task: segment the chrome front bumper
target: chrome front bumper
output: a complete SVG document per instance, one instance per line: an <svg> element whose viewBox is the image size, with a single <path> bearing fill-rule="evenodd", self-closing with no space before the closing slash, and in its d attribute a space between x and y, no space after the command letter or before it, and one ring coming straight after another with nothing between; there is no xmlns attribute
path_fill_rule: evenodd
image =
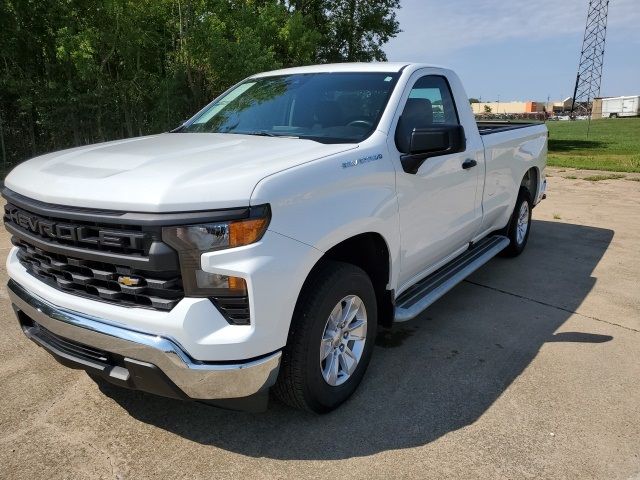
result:
<svg viewBox="0 0 640 480"><path fill-rule="evenodd" d="M11 279L8 285L8 292L24 332L30 339L50 352L57 360L66 365L98 374L112 383L173 397L207 400L243 398L265 391L274 384L278 373L281 355L279 351L269 355L245 362L199 362L194 360L174 341L168 338L136 331L111 324L103 320L58 307L29 292ZM102 360L93 350L107 352L109 360Z"/></svg>

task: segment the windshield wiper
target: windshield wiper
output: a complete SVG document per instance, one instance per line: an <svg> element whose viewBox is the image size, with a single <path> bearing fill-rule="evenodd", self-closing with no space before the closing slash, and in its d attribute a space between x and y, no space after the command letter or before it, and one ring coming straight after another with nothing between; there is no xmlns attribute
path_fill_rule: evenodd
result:
<svg viewBox="0 0 640 480"><path fill-rule="evenodd" d="M273 137L294 138L299 138L299 137L295 135L283 134L277 134L269 131L261 130L260 131L244 132L236 132L234 133L239 133L241 134L259 136Z"/></svg>
<svg viewBox="0 0 640 480"><path fill-rule="evenodd" d="M322 136L318 135L310 135L302 134L297 138L305 140L309 140L324 144L342 144L359 143L360 140L356 139L349 138L335 137Z"/></svg>
<svg viewBox="0 0 640 480"><path fill-rule="evenodd" d="M253 131L251 132L244 133L246 134L249 135L262 136L274 137L279 136L271 132L267 131Z"/></svg>

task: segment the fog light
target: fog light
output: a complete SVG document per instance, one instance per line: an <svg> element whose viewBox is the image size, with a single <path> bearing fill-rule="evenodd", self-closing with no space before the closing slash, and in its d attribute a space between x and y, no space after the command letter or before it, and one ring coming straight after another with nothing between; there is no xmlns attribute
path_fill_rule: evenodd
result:
<svg viewBox="0 0 640 480"><path fill-rule="evenodd" d="M243 296L247 295L247 289L245 280L243 278L223 275L219 274L206 272L201 270L196 270L195 273L197 289L202 290L206 290L212 296Z"/></svg>

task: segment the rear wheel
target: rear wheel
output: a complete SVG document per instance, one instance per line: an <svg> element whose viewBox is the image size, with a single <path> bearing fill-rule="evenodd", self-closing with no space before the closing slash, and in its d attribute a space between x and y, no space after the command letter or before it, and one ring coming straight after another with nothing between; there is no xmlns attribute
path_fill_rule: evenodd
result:
<svg viewBox="0 0 640 480"><path fill-rule="evenodd" d="M532 199L528 189L521 186L513 213L505 232L511 243L501 252L502 256L513 257L520 255L526 246L530 232L532 209Z"/></svg>
<svg viewBox="0 0 640 480"><path fill-rule="evenodd" d="M279 377L274 389L276 396L291 406L318 413L327 412L337 407L352 395L362 379L371 357L377 325L377 310L375 293L371 281L366 273L356 266L340 262L330 261L321 265L306 284L295 309L287 345L284 349Z"/></svg>

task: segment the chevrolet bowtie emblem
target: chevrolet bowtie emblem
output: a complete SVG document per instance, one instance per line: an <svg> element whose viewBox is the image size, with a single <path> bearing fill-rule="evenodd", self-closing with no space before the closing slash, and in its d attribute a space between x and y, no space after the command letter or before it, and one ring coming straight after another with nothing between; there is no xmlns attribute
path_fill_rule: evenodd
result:
<svg viewBox="0 0 640 480"><path fill-rule="evenodd" d="M120 285L129 286L138 286L140 283L140 279L127 276L119 276L117 281Z"/></svg>

